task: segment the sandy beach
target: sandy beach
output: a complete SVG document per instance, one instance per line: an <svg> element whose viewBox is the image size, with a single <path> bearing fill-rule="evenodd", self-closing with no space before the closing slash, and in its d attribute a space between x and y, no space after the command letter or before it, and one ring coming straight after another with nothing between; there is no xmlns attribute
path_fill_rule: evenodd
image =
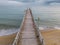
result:
<svg viewBox="0 0 60 45"><path fill-rule="evenodd" d="M44 39L45 43L45 45L60 45L60 30L54 29L52 30L48 30L46 31L42 30L40 31Z"/></svg>
<svg viewBox="0 0 60 45"><path fill-rule="evenodd" d="M11 45L14 39L15 39L16 33L13 34L4 36L0 36L0 45Z"/></svg>

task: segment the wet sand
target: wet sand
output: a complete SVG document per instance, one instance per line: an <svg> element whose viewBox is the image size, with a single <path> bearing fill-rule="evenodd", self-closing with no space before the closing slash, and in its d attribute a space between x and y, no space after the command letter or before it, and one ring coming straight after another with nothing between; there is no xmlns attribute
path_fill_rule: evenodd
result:
<svg viewBox="0 0 60 45"><path fill-rule="evenodd" d="M45 43L45 45L60 45L60 30L52 29L54 30L48 30L46 31L42 30L40 31L44 39Z"/></svg>
<svg viewBox="0 0 60 45"><path fill-rule="evenodd" d="M0 45L11 45L14 39L15 39L16 33L13 34L4 36L0 36Z"/></svg>

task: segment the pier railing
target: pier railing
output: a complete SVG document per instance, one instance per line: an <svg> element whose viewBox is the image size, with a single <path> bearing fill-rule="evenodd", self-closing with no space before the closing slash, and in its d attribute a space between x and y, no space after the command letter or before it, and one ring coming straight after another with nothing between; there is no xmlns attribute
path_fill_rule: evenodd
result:
<svg viewBox="0 0 60 45"><path fill-rule="evenodd" d="M32 18L34 24L34 28L35 28L37 33L36 33L38 38L41 40L38 40L40 44L41 45L45 45L44 38L42 36L38 26L37 25L35 20L34 19L33 14L32 16L32 11L30 9L30 11Z"/></svg>
<svg viewBox="0 0 60 45"><path fill-rule="evenodd" d="M37 35L39 35L39 40L40 38L39 42L40 40L41 45L45 45L44 39L37 25L36 26L36 22L34 20L35 24L36 27L35 27L37 31Z"/></svg>
<svg viewBox="0 0 60 45"><path fill-rule="evenodd" d="M17 45L18 42L20 37L20 33L24 22L25 16L25 14L21 23L20 30L18 32L12 45Z"/></svg>
<svg viewBox="0 0 60 45"><path fill-rule="evenodd" d="M44 40L37 26L35 20L34 22L34 17L33 19L31 8L30 10L29 8L32 19L34 27L36 30L35 30L37 37L39 39L38 42L39 40L39 45L45 45ZM21 25L20 28L19 32L18 32L12 45L17 45L18 42L20 37L21 37L20 34L21 31L24 23L25 16L25 14Z"/></svg>

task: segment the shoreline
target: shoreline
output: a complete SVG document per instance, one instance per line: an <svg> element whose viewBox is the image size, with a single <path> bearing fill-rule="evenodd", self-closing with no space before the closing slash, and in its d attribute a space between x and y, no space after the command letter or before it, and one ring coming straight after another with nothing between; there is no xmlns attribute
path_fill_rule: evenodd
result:
<svg viewBox="0 0 60 45"><path fill-rule="evenodd" d="M37 28L39 28L39 30L52 30L57 29L55 30L60 30L60 27L56 26L52 27L47 27L49 26L45 27L42 26Z"/></svg>
<svg viewBox="0 0 60 45"><path fill-rule="evenodd" d="M18 28L13 28L11 29L1 29L0 32L0 36L4 36L9 35L16 33L20 30L20 28L16 29Z"/></svg>
<svg viewBox="0 0 60 45"><path fill-rule="evenodd" d="M14 40L17 33L14 33L14 34L2 36L0 36L0 45L11 45Z"/></svg>
<svg viewBox="0 0 60 45"><path fill-rule="evenodd" d="M43 37L45 44L46 45L60 45L60 30L58 29L54 29L50 30L50 29L46 31L44 30L40 30L41 34Z"/></svg>

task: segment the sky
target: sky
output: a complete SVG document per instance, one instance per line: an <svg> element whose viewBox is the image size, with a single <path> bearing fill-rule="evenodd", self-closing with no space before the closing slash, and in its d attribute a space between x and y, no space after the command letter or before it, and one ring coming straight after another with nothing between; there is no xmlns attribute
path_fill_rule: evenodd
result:
<svg viewBox="0 0 60 45"><path fill-rule="evenodd" d="M60 4L60 0L0 0L0 5L16 5L14 6L18 5L20 6L27 5L31 5L29 4L33 5L34 3L34 7L36 5L59 5Z"/></svg>
<svg viewBox="0 0 60 45"><path fill-rule="evenodd" d="M44 12L49 11L54 12L59 11L60 7L60 0L0 0L0 11L2 8L7 11L10 9L13 10L11 9L16 10L20 10L18 9L23 10L24 8L28 8L29 7L33 9L34 10L36 10L40 12L41 11L46 11Z"/></svg>
<svg viewBox="0 0 60 45"><path fill-rule="evenodd" d="M29 5L30 2L30 4L41 5L59 5L60 4L60 0L0 0L0 5L19 5L20 6L29 4L27 5Z"/></svg>

